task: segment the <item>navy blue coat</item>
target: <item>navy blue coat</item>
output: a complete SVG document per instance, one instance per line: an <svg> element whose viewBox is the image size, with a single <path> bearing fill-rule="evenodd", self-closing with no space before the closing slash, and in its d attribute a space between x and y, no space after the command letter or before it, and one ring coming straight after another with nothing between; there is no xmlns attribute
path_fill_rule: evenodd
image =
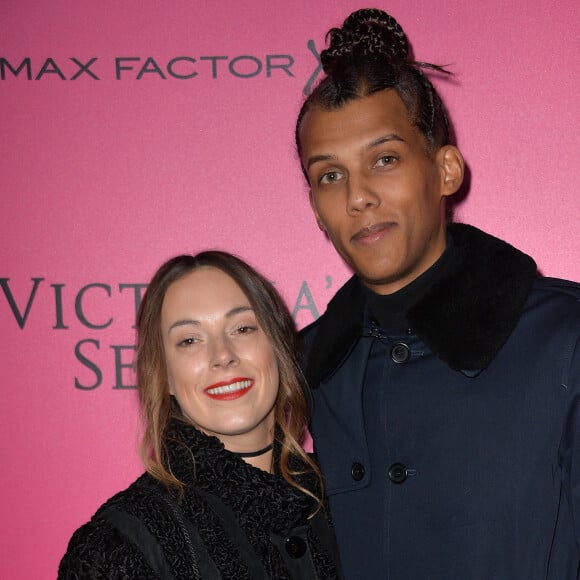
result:
<svg viewBox="0 0 580 580"><path fill-rule="evenodd" d="M337 293L323 316L303 332L305 371L313 392L312 432L334 521L345 578L371 580L578 580L580 574L580 284L536 276L535 262L511 246L472 227L455 224L448 230L461 256L461 265L447 274L406 314L413 332L402 336L387 336L368 316L359 279L353 278Z"/></svg>

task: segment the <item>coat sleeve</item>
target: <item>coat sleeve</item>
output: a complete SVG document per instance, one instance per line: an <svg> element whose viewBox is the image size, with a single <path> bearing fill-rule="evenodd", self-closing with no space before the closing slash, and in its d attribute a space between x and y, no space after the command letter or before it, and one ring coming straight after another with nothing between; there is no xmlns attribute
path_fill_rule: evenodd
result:
<svg viewBox="0 0 580 580"><path fill-rule="evenodd" d="M564 490L572 512L572 518L575 534L576 549L580 554L580 332L578 332L575 342L572 346L570 360L570 365L566 377L563 377L563 386L569 390L569 400L562 442L562 463ZM580 315L577 320L580 330Z"/></svg>
<svg viewBox="0 0 580 580"><path fill-rule="evenodd" d="M560 385L568 391L568 399L564 425L560 447L560 465L562 472L563 496L560 501L567 507L560 506L560 518L571 517L571 526L574 531L574 537L565 539L556 537L554 544L569 542L569 550L573 551L580 556L580 308L576 308L576 315L572 320L573 337L568 343L567 353L564 357L568 362L564 370ZM561 513L563 508L571 515L569 517ZM576 577L580 580L580 568Z"/></svg>
<svg viewBox="0 0 580 580"><path fill-rule="evenodd" d="M107 521L97 515L88 523L79 528L73 535L70 541L66 552L60 563L58 574L58 580L133 580L158 579L157 575L149 566L137 547L124 537Z"/></svg>

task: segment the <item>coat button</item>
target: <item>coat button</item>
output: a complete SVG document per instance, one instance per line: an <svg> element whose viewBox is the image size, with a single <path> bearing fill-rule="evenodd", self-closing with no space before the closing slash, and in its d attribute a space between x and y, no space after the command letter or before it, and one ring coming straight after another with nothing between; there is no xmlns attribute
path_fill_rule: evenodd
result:
<svg viewBox="0 0 580 580"><path fill-rule="evenodd" d="M361 481L363 478L365 474L365 469L363 465L360 463L356 462L352 464L351 469L351 475L354 481Z"/></svg>
<svg viewBox="0 0 580 580"><path fill-rule="evenodd" d="M306 545L305 541L301 538L297 536L291 536L285 540L285 546L286 550L290 557L295 559L303 556L306 552Z"/></svg>
<svg viewBox="0 0 580 580"><path fill-rule="evenodd" d="M388 472L388 476L391 481L396 484L400 484L404 482L407 478L408 473L407 469L405 465L401 463L393 463L389 468Z"/></svg>
<svg viewBox="0 0 580 580"><path fill-rule="evenodd" d="M404 343L396 343L391 350L390 354L391 358L395 363L399 364L404 363L408 361L410 357L410 350L408 346Z"/></svg>

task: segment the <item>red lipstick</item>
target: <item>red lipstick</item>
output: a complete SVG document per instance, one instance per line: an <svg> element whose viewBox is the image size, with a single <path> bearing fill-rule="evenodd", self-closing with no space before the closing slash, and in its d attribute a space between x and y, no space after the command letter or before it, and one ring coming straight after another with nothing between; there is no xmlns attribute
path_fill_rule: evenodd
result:
<svg viewBox="0 0 580 580"><path fill-rule="evenodd" d="M220 400L225 401L237 399L246 394L254 385L254 380L244 377L237 377L226 381L219 382L209 386L204 389L204 393L209 397L215 400Z"/></svg>

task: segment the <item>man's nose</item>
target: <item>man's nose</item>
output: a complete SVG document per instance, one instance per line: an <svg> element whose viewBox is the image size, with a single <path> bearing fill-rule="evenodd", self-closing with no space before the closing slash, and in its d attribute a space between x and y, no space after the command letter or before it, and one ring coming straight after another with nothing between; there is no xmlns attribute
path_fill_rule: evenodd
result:
<svg viewBox="0 0 580 580"><path fill-rule="evenodd" d="M380 199L367 180L362 176L350 173L348 178L347 187L347 212L351 214L363 212L370 207L375 207L380 204Z"/></svg>

